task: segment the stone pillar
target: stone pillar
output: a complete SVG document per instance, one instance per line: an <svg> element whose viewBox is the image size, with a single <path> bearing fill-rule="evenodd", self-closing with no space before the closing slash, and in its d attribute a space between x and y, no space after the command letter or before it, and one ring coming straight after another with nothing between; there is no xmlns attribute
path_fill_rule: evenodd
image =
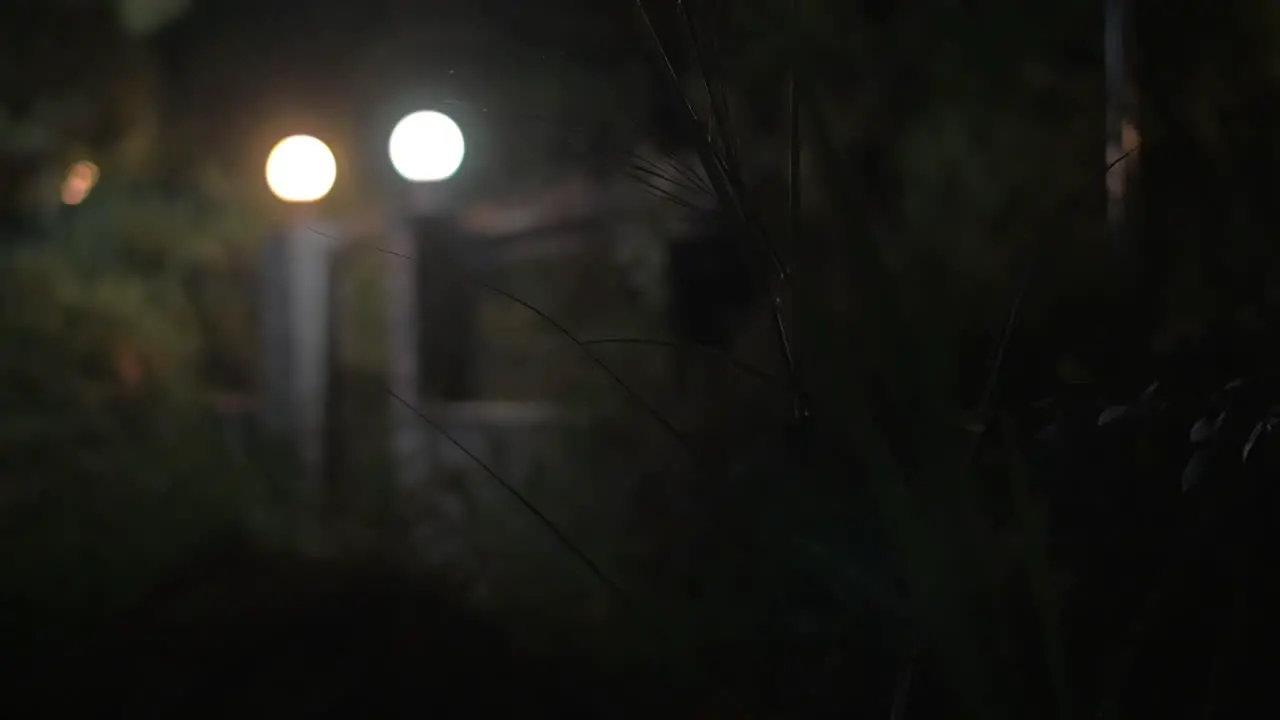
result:
<svg viewBox="0 0 1280 720"><path fill-rule="evenodd" d="M417 406L420 401L419 381L420 361L419 341L420 325L418 309L417 250L413 229L403 216L390 219L386 241L388 373L388 386L394 396L389 398L391 457L398 484L401 489L416 487L424 480L428 466L425 443L425 423L404 402Z"/></svg>
<svg viewBox="0 0 1280 720"><path fill-rule="evenodd" d="M323 227L314 222L299 222L267 239L264 247L261 307L263 419L266 425L288 435L297 451L309 500L317 499L324 473L324 437L329 345L330 261L338 237L333 228Z"/></svg>

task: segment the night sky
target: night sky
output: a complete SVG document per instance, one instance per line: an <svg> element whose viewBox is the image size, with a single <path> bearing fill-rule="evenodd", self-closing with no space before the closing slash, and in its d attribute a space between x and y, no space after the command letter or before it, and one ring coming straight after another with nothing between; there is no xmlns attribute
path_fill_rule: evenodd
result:
<svg viewBox="0 0 1280 720"><path fill-rule="evenodd" d="M624 5L577 0L542 0L534 4L509 0L478 0L466 3L401 0L328 1L284 0L262 3L245 0L200 1L152 41L163 72L163 97L169 127L191 148L217 147L255 161L281 133L305 132L332 137L337 145L363 158L379 153L390 125L408 110L446 105L466 128L471 148L469 171L483 171L485 155L501 155L508 170L549 151L559 151L567 135L577 144L604 127L643 123L643 107L652 89L633 27L628 26Z"/></svg>

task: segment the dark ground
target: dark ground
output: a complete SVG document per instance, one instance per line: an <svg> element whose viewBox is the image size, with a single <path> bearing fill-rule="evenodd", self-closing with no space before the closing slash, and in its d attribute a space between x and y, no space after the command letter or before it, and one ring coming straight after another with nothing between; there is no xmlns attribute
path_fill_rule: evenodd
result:
<svg viewBox="0 0 1280 720"><path fill-rule="evenodd" d="M72 712L98 717L301 717L468 717L517 712L526 717L585 718L650 714L666 704L641 672L611 673L567 651L560 657L520 649L514 638L461 604L448 601L442 585L410 574L381 561L326 561L225 547L192 561L149 592L129 610L98 621L44 623L34 620L10 636L3 682L14 717Z"/></svg>

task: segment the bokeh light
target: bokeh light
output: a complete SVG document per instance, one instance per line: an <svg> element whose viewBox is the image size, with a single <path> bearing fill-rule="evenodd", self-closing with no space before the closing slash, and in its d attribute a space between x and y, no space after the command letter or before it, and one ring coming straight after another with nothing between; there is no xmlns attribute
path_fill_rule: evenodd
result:
<svg viewBox="0 0 1280 720"><path fill-rule="evenodd" d="M402 118L392 131L389 142L389 154L393 167L400 176L412 182L435 182L445 180L454 175L461 165L465 154L465 142L462 131L456 123L445 114L435 111L419 111Z"/></svg>
<svg viewBox="0 0 1280 720"><path fill-rule="evenodd" d="M100 171L97 165L88 161L80 161L73 164L68 171L63 181L61 189L61 201L67 205L78 205L84 201L97 183Z"/></svg>
<svg viewBox="0 0 1280 720"><path fill-rule="evenodd" d="M279 141L270 152L265 169L266 181L273 194L285 202L304 203L320 200L330 192L336 180L336 161L332 152L326 144L315 137L304 135L294 135Z"/></svg>

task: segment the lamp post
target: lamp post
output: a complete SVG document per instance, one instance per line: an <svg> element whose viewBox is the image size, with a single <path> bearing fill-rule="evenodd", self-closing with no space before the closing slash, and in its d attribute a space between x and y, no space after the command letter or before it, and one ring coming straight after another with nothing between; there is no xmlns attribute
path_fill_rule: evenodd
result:
<svg viewBox="0 0 1280 720"><path fill-rule="evenodd" d="M446 206L444 195L437 190L422 192L427 186L449 180L461 166L465 153L465 141L459 126L444 113L426 110L405 115L395 126L388 139L387 151L394 171L417 191L394 206L389 220L388 291L388 376L392 393L390 415L392 457L400 487L413 487L422 480L433 463L428 453L427 429L406 403L416 404L420 399L420 375L421 369L418 270L422 248L417 247L414 219L442 213Z"/></svg>
<svg viewBox="0 0 1280 720"><path fill-rule="evenodd" d="M273 194L289 206L288 218L264 244L262 295L263 417L266 424L288 435L300 458L308 501L317 501L324 473L324 428L328 367L329 264L337 233L317 226L322 223L309 208L328 194L336 182L337 166L333 153L321 140L303 134L282 138L269 153L265 167L265 181Z"/></svg>

